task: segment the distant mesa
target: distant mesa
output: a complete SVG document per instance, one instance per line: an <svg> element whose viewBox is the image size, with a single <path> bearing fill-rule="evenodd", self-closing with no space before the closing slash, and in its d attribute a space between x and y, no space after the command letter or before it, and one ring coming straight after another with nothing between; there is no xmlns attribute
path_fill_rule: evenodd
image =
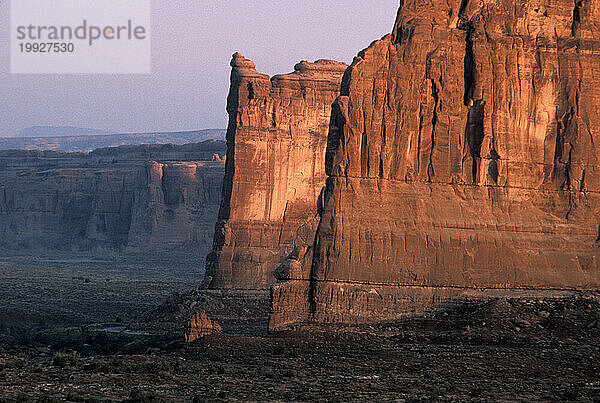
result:
<svg viewBox="0 0 600 403"><path fill-rule="evenodd" d="M105 135L114 134L116 133L97 129L89 128L84 128L68 126L61 126L57 127L53 126L32 126L19 131L14 137L18 138L25 137L59 137L76 136Z"/></svg>
<svg viewBox="0 0 600 403"><path fill-rule="evenodd" d="M200 143L181 145L141 145L99 149L89 153L68 153L57 151L23 150L0 151L0 248L37 250L41 248L53 250L85 251L99 248L120 250L126 248L144 249L187 250L203 254L210 250L221 197L226 147L224 142L214 140Z"/></svg>
<svg viewBox="0 0 600 403"><path fill-rule="evenodd" d="M224 129L211 129L190 131L168 132L133 133L112 133L91 129L47 127L38 126L26 129L20 132L18 137L0 138L0 150L13 150L17 149L28 150L47 150L71 152L87 152L102 148L126 145L157 144L168 144L181 145L202 142L208 140L224 140L226 132Z"/></svg>

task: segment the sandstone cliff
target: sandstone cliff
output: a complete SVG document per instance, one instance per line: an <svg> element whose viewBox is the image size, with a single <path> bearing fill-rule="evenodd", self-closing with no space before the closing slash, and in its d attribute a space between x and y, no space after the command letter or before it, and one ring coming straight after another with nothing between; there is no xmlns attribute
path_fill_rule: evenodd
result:
<svg viewBox="0 0 600 403"><path fill-rule="evenodd" d="M236 53L232 61L231 87L228 102L229 123L227 135L227 161L222 203L215 235L213 251L207 259L206 287L230 289L267 289L275 280L272 273L293 249L312 244L318 221L317 208L321 191L325 182L324 160L332 103L339 94L339 87L346 65L332 61L302 62L296 65L294 73L269 77L257 71L253 62Z"/></svg>
<svg viewBox="0 0 600 403"><path fill-rule="evenodd" d="M326 204L316 237L312 270L298 270L291 278L296 280L273 287L273 329L298 321L313 320L321 322L366 322L384 320L419 311L448 299L483 296L476 290L553 289L598 289L600 283L599 217L600 168L596 146L600 141L600 3L560 0L478 0L455 1L407 0L402 3L393 32L360 53L346 73L332 117L326 165L328 177L324 199Z"/></svg>
<svg viewBox="0 0 600 403"><path fill-rule="evenodd" d="M128 146L97 150L91 153L69 153L49 151L0 151L0 246L11 249L45 247L71 250L88 249L96 247L119 248L130 246L142 248L166 249L192 246L201 252L210 250L220 198L224 165L225 143L216 141L179 146L167 145Z"/></svg>

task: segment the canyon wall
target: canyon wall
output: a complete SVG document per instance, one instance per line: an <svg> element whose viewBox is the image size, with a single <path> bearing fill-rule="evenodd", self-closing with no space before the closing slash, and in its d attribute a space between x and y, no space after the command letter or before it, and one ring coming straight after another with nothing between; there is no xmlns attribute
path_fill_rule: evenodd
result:
<svg viewBox="0 0 600 403"><path fill-rule="evenodd" d="M29 248L44 248L74 250L85 250L97 247L114 248L135 247L145 249L193 248L201 252L210 250L220 200L224 166L225 142L208 141L203 143L181 145L147 145L100 149L90 153L70 153L50 151L0 151L0 246L10 249Z"/></svg>
<svg viewBox="0 0 600 403"><path fill-rule="evenodd" d="M272 329L307 320L325 323L359 323L389 320L405 314L418 313L453 299L474 298L517 290L599 289L600 285L600 168L596 146L600 139L600 2L556 0L467 0L459 1L405 0L400 7L393 32L360 53L346 73L333 111L326 162L327 178L324 209L313 249L304 256L291 256L289 265L300 269L287 272L273 288Z"/></svg>
<svg viewBox="0 0 600 403"><path fill-rule="evenodd" d="M296 65L293 73L271 77L257 72L253 62L236 53L232 61L231 85L228 101L229 124L227 134L227 160L222 203L215 235L213 252L208 256L204 287L216 289L267 289L275 280L273 273L288 254L312 244L318 221L317 208L325 181L324 161L332 103L339 94L340 82L347 65L331 61L321 60L314 63L302 62Z"/></svg>

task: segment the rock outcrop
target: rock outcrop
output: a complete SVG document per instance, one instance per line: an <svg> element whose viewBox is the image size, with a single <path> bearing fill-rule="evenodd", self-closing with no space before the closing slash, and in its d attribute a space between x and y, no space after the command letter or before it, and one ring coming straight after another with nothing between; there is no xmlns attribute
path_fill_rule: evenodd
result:
<svg viewBox="0 0 600 403"><path fill-rule="evenodd" d="M360 53L346 73L339 98L334 105L326 162L327 178L324 209L315 242L313 263L309 270L293 255L290 281L274 286L271 327L275 329L300 321L355 323L390 320L404 314L421 312L445 301L463 298L483 298L489 290L533 290L598 289L600 285L600 167L596 145L600 143L600 43L600 3L575 1L471 0L444 2L429 0L407 0L402 2L393 32Z"/></svg>
<svg viewBox="0 0 600 403"><path fill-rule="evenodd" d="M343 73L347 66L333 61L321 60L314 63L302 62L296 65L293 73L270 77L257 71L253 62L236 53L232 61L231 87L228 100L229 125L227 135L227 160L222 203L214 240L214 249L207 259L205 287L215 289L267 289L275 280L272 274L290 252L312 244L318 221L317 208L326 177L324 166L327 136L332 104L338 95Z"/></svg>
<svg viewBox="0 0 600 403"><path fill-rule="evenodd" d="M184 335L186 343L190 343L200 338L213 334L222 332L222 328L218 323L213 321L207 316L206 312L202 311L203 312L195 312L194 314L186 326L185 335Z"/></svg>
<svg viewBox="0 0 600 403"><path fill-rule="evenodd" d="M201 253L210 251L220 200L224 166L225 144L219 140L181 146L165 145L126 146L99 150L89 153L69 153L49 151L0 151L0 246L7 248L53 248L71 250L85 250L96 247L111 248L135 247L145 249L193 248Z"/></svg>

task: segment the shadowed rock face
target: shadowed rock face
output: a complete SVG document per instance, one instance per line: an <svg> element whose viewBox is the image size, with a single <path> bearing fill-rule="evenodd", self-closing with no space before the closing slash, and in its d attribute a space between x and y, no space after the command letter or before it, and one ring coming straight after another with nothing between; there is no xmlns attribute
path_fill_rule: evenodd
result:
<svg viewBox="0 0 600 403"><path fill-rule="evenodd" d="M213 252L208 256L205 287L219 289L267 289L275 280L272 273L293 249L312 244L318 221L317 207L325 179L324 160L332 104L338 95L343 73L347 66L337 62L321 60L314 63L302 62L296 65L293 73L272 77L258 73L253 62L236 53L232 61L231 87L228 101L229 125L227 135L228 152L222 204L216 229Z"/></svg>
<svg viewBox="0 0 600 403"><path fill-rule="evenodd" d="M91 153L76 153L29 151L0 151L0 246L12 249L45 247L69 250L84 250L96 247L121 248L129 246L145 249L167 249L185 247L209 251L220 199L224 164L225 144L216 140L203 143L183 145L129 146L97 150Z"/></svg>
<svg viewBox="0 0 600 403"><path fill-rule="evenodd" d="M482 297L468 289L597 289L600 285L599 225L600 221L600 168L596 146L600 141L600 36L600 3L559 0L440 1L406 0L400 8L393 32L360 53L345 75L340 96L334 106L326 163L328 177L324 208L315 243L312 271L300 256L290 260L289 282L274 286L272 328L307 319L322 322L366 322L384 320L420 311L449 299Z"/></svg>

